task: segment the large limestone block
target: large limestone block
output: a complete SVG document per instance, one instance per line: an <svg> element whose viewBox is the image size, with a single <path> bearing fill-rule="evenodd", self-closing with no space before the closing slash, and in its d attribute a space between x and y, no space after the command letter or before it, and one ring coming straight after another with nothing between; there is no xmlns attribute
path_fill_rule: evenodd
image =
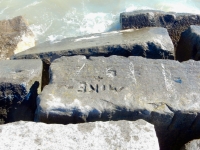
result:
<svg viewBox="0 0 200 150"><path fill-rule="evenodd" d="M194 139L196 140L193 140L185 144L181 149L182 150L200 150L200 140L198 139Z"/></svg>
<svg viewBox="0 0 200 150"><path fill-rule="evenodd" d="M94 34L81 37L63 39L61 42L56 43L52 43L46 42L14 56L15 59L34 58L40 58L51 63L53 60L62 56L82 55L89 56L103 56L116 55L131 56L129 55L138 56L142 56L147 58L162 59L174 59L174 47L166 29L162 28L143 28L145 29L135 30L131 29L131 30L116 31L112 32L98 34Z"/></svg>
<svg viewBox="0 0 200 150"><path fill-rule="evenodd" d="M178 45L176 53L176 59L180 61L186 61L190 59L199 60L200 58L200 26L191 25L186 31L181 34L181 37L179 42Z"/></svg>
<svg viewBox="0 0 200 150"><path fill-rule="evenodd" d="M6 123L21 120L33 120L36 107L36 98L41 89L42 65L42 61L40 60L1 60L0 63L0 124L2 123Z"/></svg>
<svg viewBox="0 0 200 150"><path fill-rule="evenodd" d="M124 29L136 28L151 27L162 27L167 28L168 31L170 36L171 37L174 44L175 48L177 47L177 42L179 41L181 33L187 29L190 25L200 25L200 15L194 14L183 13L167 12L151 10L141 10L137 11L129 12L124 12L120 14L120 18L121 28Z"/></svg>
<svg viewBox="0 0 200 150"><path fill-rule="evenodd" d="M2 59L6 59L13 55L14 54L21 52L31 47L35 46L35 42L34 35L30 29L29 30L28 25L24 18L21 16L19 16L12 19L0 21L0 60Z"/></svg>
<svg viewBox="0 0 200 150"><path fill-rule="evenodd" d="M119 121L99 122L79 124L62 125L54 124L48 125L43 123L25 122L21 121L0 126L0 145L1 149L6 150L10 149L17 150L34 150L38 149L43 150L62 150L66 149L75 150L117 150L115 149L126 150L130 149L133 150L159 150L158 142L155 131L154 126L142 120L132 122L128 121Z"/></svg>
<svg viewBox="0 0 200 150"><path fill-rule="evenodd" d="M177 141L181 144L191 126L194 130L198 130L200 105L199 101L200 95L200 62L189 61L182 63L170 60L159 60L145 59L141 57L129 57L127 58L118 56L104 57L91 57L87 59L83 56L75 56L71 57L63 57L54 61L50 67L50 84L46 86L37 99L38 105L36 112L36 121L51 123L61 123L63 124L96 121L101 120L119 120L124 119L129 120L144 119L154 124L160 141L161 146L167 149L171 149Z"/></svg>

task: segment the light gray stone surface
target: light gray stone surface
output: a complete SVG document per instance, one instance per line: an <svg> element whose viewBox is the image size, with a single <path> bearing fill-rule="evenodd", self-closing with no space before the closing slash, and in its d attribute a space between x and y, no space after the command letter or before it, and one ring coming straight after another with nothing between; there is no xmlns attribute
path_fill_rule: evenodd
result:
<svg viewBox="0 0 200 150"><path fill-rule="evenodd" d="M43 123L25 122L20 121L20 122L11 123L4 125L0 125L0 148L4 150L34 150L38 149L43 150L65 150L63 149L78 150L114 150L118 149L123 150L131 149L132 150L159 150L158 142L155 131L154 126L148 123L143 120L139 120L134 122L126 121L119 121L99 122L79 124L59 125L54 124L48 125Z"/></svg>
<svg viewBox="0 0 200 150"><path fill-rule="evenodd" d="M0 23L0 60L4 60L9 58L14 54L21 52L31 47L35 46L35 39L34 35L30 29L29 30L28 24L25 19L21 16L19 16L12 19L6 20L1 20Z"/></svg>
<svg viewBox="0 0 200 150"><path fill-rule="evenodd" d="M194 139L196 140L193 140L185 144L181 149L182 150L200 150L200 140L198 139Z"/></svg>
<svg viewBox="0 0 200 150"><path fill-rule="evenodd" d="M21 120L33 120L34 116L34 112L36 108L36 98L38 93L40 93L41 89L42 67L42 61L40 60L1 60L0 63L0 122L2 123L6 123Z"/></svg>
<svg viewBox="0 0 200 150"><path fill-rule="evenodd" d="M62 56L82 55L89 56L105 56L116 55L131 56L129 55L138 56L142 56L148 58L163 59L161 58L168 59L174 59L174 47L166 29L164 28L143 28L145 29L136 30L130 29L132 30L115 31L106 33L94 34L80 37L63 39L62 41L56 43L52 43L46 42L14 56L13 59L18 59L23 58L21 59L40 58L47 62L52 62L53 60Z"/></svg>
<svg viewBox="0 0 200 150"><path fill-rule="evenodd" d="M166 12L155 10L139 10L135 11L129 12L124 12L120 14L120 18L121 28L124 29L136 28L151 27L162 27L167 28L167 29L172 40L176 49L177 46L177 42L179 41L181 33L187 29L190 25L200 25L200 15L198 14L179 13L171 12Z"/></svg>
<svg viewBox="0 0 200 150"><path fill-rule="evenodd" d="M144 119L154 124L160 141L160 145L166 149L171 149L177 141L181 144L191 128L194 132L198 130L200 105L199 101L200 95L200 77L200 62L191 61L180 63L178 61L145 59L141 57L129 57L127 58L118 56L104 57L91 57L87 59L83 56L74 56L72 57L63 57L54 61L50 67L50 84L44 88L43 92L39 96L37 100L38 104L35 120L50 123L63 123L61 124L73 123L108 120L119 120L123 119L130 120ZM192 134L187 138L194 136Z"/></svg>
<svg viewBox="0 0 200 150"><path fill-rule="evenodd" d="M179 42L178 45L176 53L176 59L180 61L186 61L190 59L199 60L200 58L200 26L192 25L186 30L186 31L181 34L181 37Z"/></svg>

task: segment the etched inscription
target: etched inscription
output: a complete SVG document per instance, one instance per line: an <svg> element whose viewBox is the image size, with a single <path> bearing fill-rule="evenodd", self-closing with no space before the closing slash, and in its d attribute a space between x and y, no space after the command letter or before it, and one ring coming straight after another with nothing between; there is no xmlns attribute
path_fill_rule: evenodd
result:
<svg viewBox="0 0 200 150"><path fill-rule="evenodd" d="M89 92L95 92L97 93L105 91L114 91L119 92L123 90L125 88L123 87L117 87L110 84L108 85L93 84L89 84L85 82L80 82L80 86L79 84L78 89L77 91L82 93Z"/></svg>
<svg viewBox="0 0 200 150"><path fill-rule="evenodd" d="M115 77L117 74L116 70L109 68L110 69L106 69L106 75L109 77Z"/></svg>
<svg viewBox="0 0 200 150"><path fill-rule="evenodd" d="M81 82L79 87L78 92L82 92L82 93L86 92L86 82Z"/></svg>
<svg viewBox="0 0 200 150"><path fill-rule="evenodd" d="M95 86L90 84L88 87L88 91L91 92L95 91L96 92L98 93L99 91L99 87L97 83ZM87 92L87 89L86 90Z"/></svg>

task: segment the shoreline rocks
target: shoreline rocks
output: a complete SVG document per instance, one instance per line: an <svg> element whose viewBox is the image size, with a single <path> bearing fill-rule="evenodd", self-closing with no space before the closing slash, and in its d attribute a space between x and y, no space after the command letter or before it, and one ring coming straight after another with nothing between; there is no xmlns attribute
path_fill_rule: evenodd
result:
<svg viewBox="0 0 200 150"><path fill-rule="evenodd" d="M166 29L162 28L158 28L154 27L155 28L145 28L138 30L132 30L134 29L129 30L115 31L106 33L96 34L73 38L68 38L64 39L60 42L56 43L52 43L46 42L30 49L15 55L12 59L32 59L39 58L50 64L54 60L60 57L64 56L83 55L88 57L91 56L108 56L112 55L131 56L141 56L146 58L157 59L174 59L174 47Z"/></svg>
<svg viewBox="0 0 200 150"><path fill-rule="evenodd" d="M181 33L187 29L190 25L200 25L200 15L196 14L183 13L167 12L160 11L156 10L137 10L139 11L125 12L124 12L120 14L120 18L121 28L124 29L128 29L135 28L137 29L147 27L163 27L167 29L172 40L174 45L175 50L176 49L178 41L179 41Z"/></svg>
<svg viewBox="0 0 200 150"><path fill-rule="evenodd" d="M0 145L1 149L8 149L14 145L16 150L17 149L25 150L29 149L33 150L40 149L44 149L53 150L57 149L59 150L68 149L79 150L83 149L94 150L102 150L100 149L109 150L123 149L144 150L159 150L158 142L155 131L154 126L142 120L132 122L128 121L119 121L99 122L79 124L60 125L56 124L48 125L43 123L25 122L21 121L0 126Z"/></svg>
<svg viewBox="0 0 200 150"><path fill-rule="evenodd" d="M22 16L19 16L12 19L0 21L0 60L4 60L7 59L13 55L23 51L31 47L35 46L35 41L34 36L32 32L28 27L28 24Z"/></svg>
<svg viewBox="0 0 200 150"><path fill-rule="evenodd" d="M40 60L1 60L0 63L0 124L12 122L21 120L32 121L33 121L35 111L36 107L36 99L37 95L41 92L41 87L42 65L42 61Z"/></svg>
<svg viewBox="0 0 200 150"><path fill-rule="evenodd" d="M21 60L0 61L0 124L21 120L33 121L35 115L35 121L41 122L65 124L74 123L82 123L86 124L69 125L73 128L85 126L83 130L90 129L92 124L99 127L99 124L105 124L112 128L120 120L126 120L133 121L142 119L154 125L159 140L160 150L167 150L179 149L187 142L195 138L200 138L200 127L199 97L200 62L190 61L180 63L173 60L175 56L180 61L186 58L198 60L199 55L198 44L198 26L192 26L182 34L179 43L180 34L192 23L199 24L199 15L188 14L168 13L159 11L145 10L128 13L121 13L121 22L124 27L130 27L136 29L130 29L63 39L62 41L53 43L46 42L21 53L14 55L11 59L25 59ZM117 130L110 128L106 128L106 132L112 133L118 135L117 131L124 131L129 133L126 125L128 121L120 121L124 126L123 130ZM42 123L21 122L11 124L24 126L28 125L38 128L43 127ZM16 32L18 30L8 28L14 27L12 21L8 21L8 26L5 30L10 38L10 31ZM39 138L35 139L36 146L43 144ZM70 137L71 142L77 142L76 137ZM64 126L60 125L43 125L47 128L53 126ZM24 22L18 21L23 29ZM121 135L114 140L122 139ZM19 129L28 132L32 130ZM107 122L101 123L95 121L105 121ZM49 132L45 135L49 139ZM145 128L148 135L149 129ZM134 135L134 140L139 140ZM42 59L40 60L29 60L31 59ZM11 135L17 133L12 131ZM73 56L75 55L85 55L83 56ZM122 55L120 56L110 56L112 55ZM0 126L5 127L10 124ZM121 143L117 146L121 148ZM85 141L81 138L80 142ZM194 37L193 30L196 34ZM175 45L175 53L174 48L173 42Z"/></svg>
<svg viewBox="0 0 200 150"><path fill-rule="evenodd" d="M182 63L170 60L156 60L130 56L127 58L119 56L101 57L91 57L87 59L83 56L74 56L70 57L62 57L54 61L50 67L50 84L45 87L37 99L37 108L35 121L49 123L58 123L62 124L90 122L97 121L122 120L132 120L143 119L155 125L155 127L161 148L164 149L180 148L187 138L192 138L192 135L188 136L190 132L199 130L198 126L199 122L199 104L198 100L200 97L199 93L200 89L199 84L200 62L190 61Z"/></svg>

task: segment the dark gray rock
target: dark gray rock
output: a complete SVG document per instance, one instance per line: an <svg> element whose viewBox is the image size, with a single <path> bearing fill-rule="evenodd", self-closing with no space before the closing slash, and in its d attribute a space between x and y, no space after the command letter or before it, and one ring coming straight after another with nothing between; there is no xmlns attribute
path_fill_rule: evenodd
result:
<svg viewBox="0 0 200 150"><path fill-rule="evenodd" d="M56 150L54 149L63 150L65 149L70 150L81 150L85 149L90 150L102 150L100 149L109 150L118 150L116 149L125 150L129 149L134 150L159 150L158 140L155 131L154 126L148 123L143 120L139 120L134 122L126 121L119 121L99 122L79 124L62 125L54 124L49 125L43 123L25 122L21 121L0 126L0 145L1 149L22 149L26 150L29 149L34 150L38 149L43 150Z"/></svg>
<svg viewBox="0 0 200 150"><path fill-rule="evenodd" d="M22 120L31 120L33 121L35 109L36 109L36 98L38 94L41 90L42 65L42 60L40 60L7 60L3 60L1 61L0 62L0 124L5 123Z"/></svg>
<svg viewBox="0 0 200 150"><path fill-rule="evenodd" d="M196 62L192 61L181 63L177 61L167 60L157 60L145 59L141 57L129 57L127 58L118 56L104 57L91 57L87 59L83 56L75 56L71 57L63 57L54 61L50 67L50 84L44 88L42 92L38 97L37 101L38 105L36 112L36 116L35 120L48 123L60 123L62 124L112 120L131 120L144 119L155 125L156 130L159 140L161 149L171 149L176 146L181 146L187 137L190 126L193 131L197 129L200 122L198 118L198 113L200 109L200 105L199 101L200 95L199 77L200 71L200 62Z"/></svg>
<svg viewBox="0 0 200 150"><path fill-rule="evenodd" d="M200 148L200 140L198 139L194 140L193 140L185 144L181 149L182 150L199 150Z"/></svg>
<svg viewBox="0 0 200 150"><path fill-rule="evenodd" d="M181 34L181 37L179 42L178 45L176 53L176 59L180 61L186 61L190 59L199 60L200 58L200 26L191 25L186 31Z"/></svg>
<svg viewBox="0 0 200 150"><path fill-rule="evenodd" d="M129 55L138 56L142 56L147 58L162 59L174 59L174 47L166 29L162 28L146 28L138 30L130 30L116 31L105 33L89 35L83 37L69 38L63 39L61 42L53 43L46 42L28 50L18 54L13 57L13 59L24 59L39 58L44 59L46 63L51 62L55 59L64 56L80 55L91 56L107 56L114 55L131 56Z"/></svg>
<svg viewBox="0 0 200 150"><path fill-rule="evenodd" d="M124 12L120 14L120 16L121 28L124 29L137 28L135 29L146 27L162 27L167 28L167 29L175 47L176 49L177 45L178 40L179 41L181 33L187 29L190 25L200 25L200 15L195 14L181 13L167 12L152 10L140 10L138 11L128 12Z"/></svg>

